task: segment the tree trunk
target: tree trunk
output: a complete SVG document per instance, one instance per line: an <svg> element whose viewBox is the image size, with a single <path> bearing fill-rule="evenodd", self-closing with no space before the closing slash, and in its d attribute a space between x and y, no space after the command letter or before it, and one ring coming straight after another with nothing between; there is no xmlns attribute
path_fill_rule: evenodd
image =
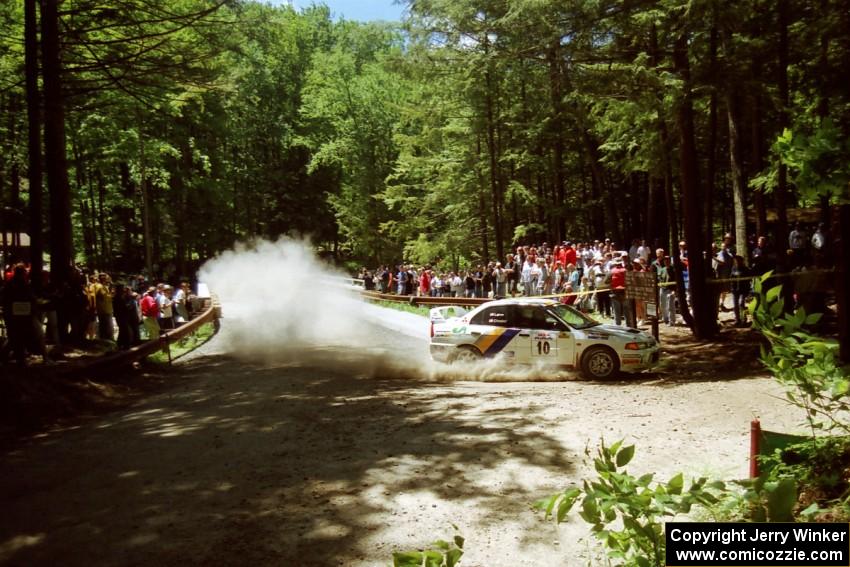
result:
<svg viewBox="0 0 850 567"><path fill-rule="evenodd" d="M829 63L829 47L830 39L828 33L828 27L824 26L821 33L820 42L820 51L818 61L818 74L820 79L819 84L820 94L817 109L817 114L821 121L828 117L830 104L828 91ZM822 196L820 200L821 212L821 221L829 226L831 217L830 210L830 201L829 196ZM829 0L821 0L821 14L825 15L830 13Z"/></svg>
<svg viewBox="0 0 850 567"><path fill-rule="evenodd" d="M562 97L559 47L561 46L557 38L551 45L547 53L549 72L550 97L552 109L552 119L551 130L553 138L553 164L555 199L555 212L556 242L566 240L566 222L563 214L565 203L565 184L563 168L562 105Z"/></svg>
<svg viewBox="0 0 850 567"><path fill-rule="evenodd" d="M487 135L487 141L490 170L490 183L492 198L492 207L494 236L497 258L501 259L504 255L503 244L501 209L502 198L500 189L498 163L499 157L497 151L495 132L496 125L494 116L493 85L491 72L488 68L485 72ZM488 51L489 42L485 34L484 39L485 53ZM489 253L485 250L484 260L489 260Z"/></svg>
<svg viewBox="0 0 850 567"><path fill-rule="evenodd" d="M135 207L131 207L122 217L123 227L123 232L122 253L125 258L135 258L134 249L134 235ZM136 194L136 186L132 179L130 172L129 165L126 161L122 161L119 165L119 170L120 182L124 198L132 200Z"/></svg>
<svg viewBox="0 0 850 567"><path fill-rule="evenodd" d="M181 151L181 163L177 168L175 182L175 194L173 200L176 219L176 263L178 275L182 278L187 272L186 266L187 246L189 239L187 223L188 219L187 208L187 192L186 183L191 181L193 167L192 150L186 138ZM376 251L377 247L372 247L372 252ZM193 134L190 127L189 135ZM372 259L377 263L377 257Z"/></svg>
<svg viewBox="0 0 850 567"><path fill-rule="evenodd" d="M102 268L103 257L101 255L103 251L98 245L97 209L94 191L93 179L93 175L91 171L87 171L86 177L88 192L88 202L87 207L90 221L90 235L93 253L92 257L97 267Z"/></svg>
<svg viewBox="0 0 850 567"><path fill-rule="evenodd" d="M98 191L97 196L97 209L98 231L101 249L103 256L104 267L112 267L112 256L110 243L107 237L107 216L105 210L105 202L106 198L105 191L105 181L102 173L98 168L96 175Z"/></svg>
<svg viewBox="0 0 850 567"><path fill-rule="evenodd" d="M589 187L592 201L591 213L593 234L601 239L605 238L605 217L604 208L600 202L601 190L591 170ZM583 165L582 172L586 184L587 172L587 168Z"/></svg>
<svg viewBox="0 0 850 567"><path fill-rule="evenodd" d="M746 184L742 152L743 147L740 111L740 98L736 88L732 87L726 98L729 130L729 145L733 200L734 227L735 231L736 254L741 255L748 264L748 255L746 249L747 243L745 190Z"/></svg>
<svg viewBox="0 0 850 567"><path fill-rule="evenodd" d="M42 67L44 90L45 156L47 180L50 198L50 227L51 279L56 285L60 286L69 280L70 272L73 259L73 243L71 219L72 215L65 140L65 126L64 105L62 89L62 69L59 36L58 0L43 0L41 14L42 30Z"/></svg>
<svg viewBox="0 0 850 567"><path fill-rule="evenodd" d="M486 185L483 174L479 171L478 177L479 181L477 189L479 210L479 228L482 240L482 259L485 261L489 259L489 252L486 199L484 193L484 188ZM479 134L477 145L477 152L480 157L481 151L481 140Z"/></svg>
<svg viewBox="0 0 850 567"><path fill-rule="evenodd" d="M646 218L646 233L647 241L650 246L655 247L659 238L658 229L657 202L656 179L649 177L647 181Z"/></svg>
<svg viewBox="0 0 850 567"><path fill-rule="evenodd" d="M41 98L38 86L38 50L36 0L25 0L25 72L27 100L28 142L29 213L30 221L30 258L32 274L40 274L43 270L43 254L44 250L43 227L43 185L41 131ZM42 277L31 278L37 292L41 286Z"/></svg>
<svg viewBox="0 0 850 567"><path fill-rule="evenodd" d="M90 262L94 260L95 250L94 221L90 218L90 214L88 205L85 195L86 182L85 169L75 136L71 136L71 149L75 165L74 169L75 173L75 186L79 201L82 228L83 244L83 250L86 260Z"/></svg>
<svg viewBox="0 0 850 567"><path fill-rule="evenodd" d="M603 167L600 162L599 150L599 146L595 139L587 131L583 129L581 136L587 155L587 159L593 175L594 181L599 189L605 204L604 211L606 222L606 234L610 236L615 242L622 244L623 240L617 213L618 209L617 203Z"/></svg>
<svg viewBox="0 0 850 567"><path fill-rule="evenodd" d="M706 181L704 185L705 191L703 198L703 209L705 229L705 242L710 243L714 240L713 225L713 201L716 178L718 119L718 101L717 90L718 76L717 67L718 33L715 20L713 21L710 35L710 61L709 65L710 69L711 82L714 86L711 92L709 104L709 139L707 151L708 155ZM717 18L713 14L713 20Z"/></svg>
<svg viewBox="0 0 850 567"><path fill-rule="evenodd" d="M144 133L141 127L141 120L139 120L140 124L139 131L140 178L139 189L141 194L144 254L145 267L148 278L154 278L153 263L151 213L151 202L147 180L145 144ZM237 203L234 197L234 206Z"/></svg>
<svg viewBox="0 0 850 567"><path fill-rule="evenodd" d="M838 307L838 330L840 349L840 359L845 364L850 364L850 272L850 234L850 205L841 205L838 211L839 217L838 227L840 232L838 240L838 250L839 256L836 260L836 264L839 268L836 292Z"/></svg>
<svg viewBox="0 0 850 567"><path fill-rule="evenodd" d="M495 123L493 113L493 109L492 96L490 84L490 72L486 73L487 81L487 88L488 92L486 97L487 111L487 142L489 158L490 187L492 196L492 205L494 236L496 247L496 253L500 259L503 254L503 250L500 208L500 202L501 198L499 185L498 160L495 138ZM489 259L489 254L485 253L485 259Z"/></svg>
<svg viewBox="0 0 850 567"><path fill-rule="evenodd" d="M790 104L790 99L788 79L789 49L788 29L789 25L788 0L778 0L779 48L778 57L779 61L777 82L779 91L779 100L778 125L780 133L788 126L788 112ZM787 214L788 189L787 184L787 166L780 162L778 169L778 180L774 195L777 212L776 237L775 242L777 257L777 265L779 272L787 269L786 254L789 232Z"/></svg>
<svg viewBox="0 0 850 567"><path fill-rule="evenodd" d="M673 188L673 169L670 156L671 141L666 121L663 105L664 95L660 90L655 93L657 102L657 129L660 145L662 149L663 187L668 231L667 240L670 255L677 261L679 236L678 221L678 216ZM651 63L655 67L661 64L661 57L657 39L657 30L653 24L650 39ZM678 264L675 271L681 293L680 297L684 297L684 285ZM688 309L682 309L683 313L689 326L693 326Z"/></svg>
<svg viewBox="0 0 850 567"><path fill-rule="evenodd" d="M690 67L688 56L688 39L686 33L681 33L676 40L673 55L675 69L684 82L682 97L677 110L677 123L680 135L680 145L679 149L682 201L684 211L685 233L689 255L689 282L691 294L694 323L692 329L696 337L701 340L711 339L716 332L716 321L712 304L712 295L706 281L706 264L703 258L704 245L702 228L699 175L694 126L694 114L692 101Z"/></svg>
<svg viewBox="0 0 850 567"><path fill-rule="evenodd" d="M751 150L752 170L756 173L761 172L764 166L763 146L761 131L761 93L755 92L753 96L751 115ZM756 215L756 232L757 236L766 236L767 224L766 205L763 191L759 189L754 191L754 196ZM754 76L758 76L756 68L754 70Z"/></svg>

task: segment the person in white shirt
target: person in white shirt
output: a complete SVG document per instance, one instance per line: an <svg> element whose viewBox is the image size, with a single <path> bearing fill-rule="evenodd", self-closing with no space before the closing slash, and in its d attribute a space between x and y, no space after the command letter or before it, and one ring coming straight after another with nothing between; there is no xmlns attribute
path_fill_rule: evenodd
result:
<svg viewBox="0 0 850 567"><path fill-rule="evenodd" d="M496 284L495 297L503 298L507 296L507 279L508 275L506 270L502 266L501 262L497 262L494 271L494 275Z"/></svg>
<svg viewBox="0 0 850 567"><path fill-rule="evenodd" d="M439 274L435 274L432 271L432 278L430 284L430 295L433 297L440 297L442 294L443 281Z"/></svg>
<svg viewBox="0 0 850 567"><path fill-rule="evenodd" d="M450 285L451 291L453 297L463 297L463 287L464 283L462 278L457 274L451 273Z"/></svg>
<svg viewBox="0 0 850 567"><path fill-rule="evenodd" d="M529 256L522 268L521 277L523 288L523 295L530 296L536 293L537 284L540 274L540 270L536 263L532 260L531 256Z"/></svg>
<svg viewBox="0 0 850 567"><path fill-rule="evenodd" d="M188 282L182 282L180 286L177 287L173 295L174 321L177 326L188 321L189 317L187 306L187 293L189 289L189 285Z"/></svg>
<svg viewBox="0 0 850 567"><path fill-rule="evenodd" d="M160 329L165 330L169 330L174 328L173 305L172 294L173 288L169 285L163 286L162 294L157 296L157 302L159 309L159 321Z"/></svg>
<svg viewBox="0 0 850 567"><path fill-rule="evenodd" d="M811 239L812 246L815 251L822 252L825 246L826 242L826 237L824 232L825 224L821 222L818 226L816 230Z"/></svg>
<svg viewBox="0 0 850 567"><path fill-rule="evenodd" d="M637 250L637 257L642 258L645 264L649 266L650 258L652 253L651 249L647 244L645 239L640 240L640 245Z"/></svg>

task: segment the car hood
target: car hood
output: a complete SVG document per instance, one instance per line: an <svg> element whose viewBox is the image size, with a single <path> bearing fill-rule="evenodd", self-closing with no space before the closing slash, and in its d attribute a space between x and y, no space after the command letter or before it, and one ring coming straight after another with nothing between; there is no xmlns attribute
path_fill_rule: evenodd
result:
<svg viewBox="0 0 850 567"><path fill-rule="evenodd" d="M587 335L591 339L593 334L603 334L607 336L612 336L626 340L633 340L650 337L638 329L636 329L607 324L601 324L583 330Z"/></svg>

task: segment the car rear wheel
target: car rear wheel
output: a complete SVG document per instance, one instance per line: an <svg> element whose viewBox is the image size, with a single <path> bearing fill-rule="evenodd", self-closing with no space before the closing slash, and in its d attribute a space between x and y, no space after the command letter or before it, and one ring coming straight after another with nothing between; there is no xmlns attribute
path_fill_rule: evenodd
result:
<svg viewBox="0 0 850 567"><path fill-rule="evenodd" d="M585 378L598 380L609 379L616 376L619 372L619 359L614 351L609 348L602 346L595 346L588 349L582 357L581 364L581 369Z"/></svg>
<svg viewBox="0 0 850 567"><path fill-rule="evenodd" d="M457 348L452 358L452 362L458 362L465 363L474 362L480 360L482 357L481 353L475 347L467 346L462 346Z"/></svg>

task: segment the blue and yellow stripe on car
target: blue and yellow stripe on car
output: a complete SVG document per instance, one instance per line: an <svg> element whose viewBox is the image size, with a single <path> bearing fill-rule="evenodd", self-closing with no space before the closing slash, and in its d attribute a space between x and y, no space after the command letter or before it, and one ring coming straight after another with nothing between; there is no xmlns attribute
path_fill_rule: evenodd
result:
<svg viewBox="0 0 850 567"><path fill-rule="evenodd" d="M520 331L520 329L510 328L494 328L486 334L477 339L474 345L481 351L482 355L486 357L495 355L502 351L507 345Z"/></svg>

